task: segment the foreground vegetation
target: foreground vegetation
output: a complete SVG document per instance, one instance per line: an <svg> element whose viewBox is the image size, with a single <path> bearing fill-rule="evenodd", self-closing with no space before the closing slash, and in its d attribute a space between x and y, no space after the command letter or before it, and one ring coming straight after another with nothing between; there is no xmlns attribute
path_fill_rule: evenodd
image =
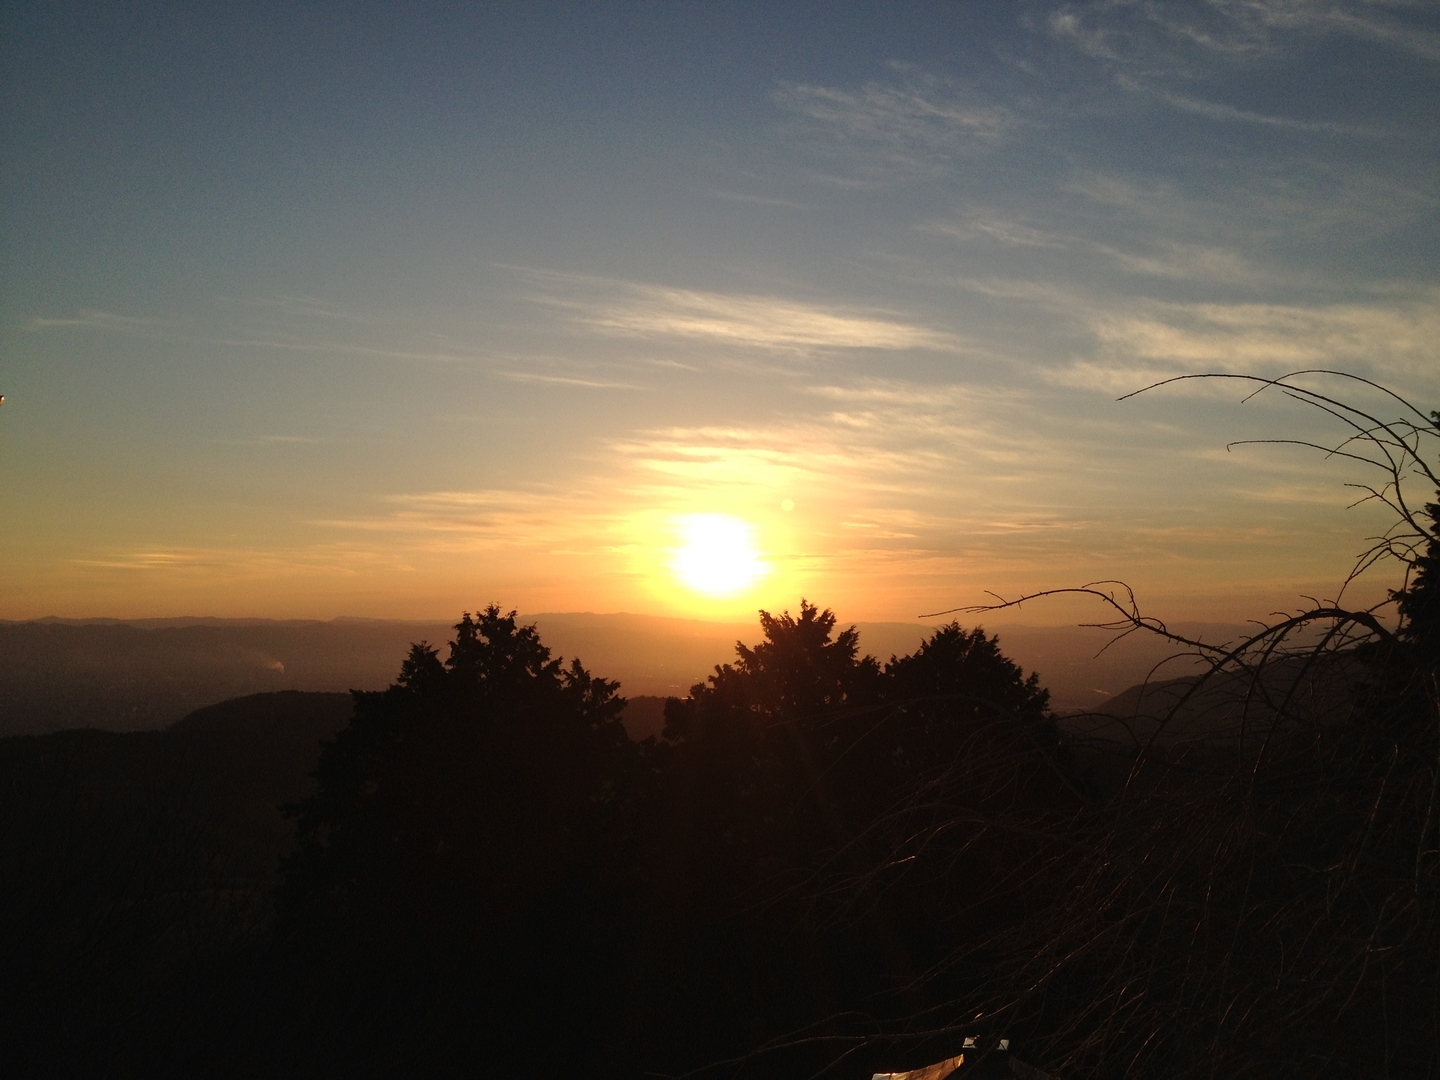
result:
<svg viewBox="0 0 1440 1080"><path fill-rule="evenodd" d="M1176 704L1142 743L1082 739L1061 731L1034 676L1026 677L982 630L945 626L912 655L878 663L830 613L802 601L798 614L761 615L762 639L667 708L663 735L637 743L625 737L617 685L553 658L534 630L494 607L461 619L447 653L416 644L391 687L344 702L301 695L265 700L270 734L247 740L242 704L155 736L78 734L0 741L6 1052L21 1071L66 1074L402 1075L417 1074L863 1076L958 1054L965 1036L1004 1037L1057 1076L1440 1076L1440 710L1440 506L1413 510L1399 498L1402 526L1378 542L1406 568L1390 623L1371 612L1317 605L1224 649L1176 639L1209 658L1211 675L1176 685ZM312 792L276 818L275 741L329 735ZM1222 719L1183 739L1158 737L1206 692L1226 698ZM1117 628L1169 634L1106 590L1091 589L1117 610ZM1440 431L1433 426L1369 430L1381 447Z"/></svg>

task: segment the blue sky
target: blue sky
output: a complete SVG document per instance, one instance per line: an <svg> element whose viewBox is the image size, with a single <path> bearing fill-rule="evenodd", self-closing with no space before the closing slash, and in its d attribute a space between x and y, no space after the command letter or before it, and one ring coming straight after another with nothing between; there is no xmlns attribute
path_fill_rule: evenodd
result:
<svg viewBox="0 0 1440 1080"><path fill-rule="evenodd" d="M1247 618L1334 588L1384 516L1345 508L1352 473L1296 451L1224 448L1250 435L1330 437L1322 417L1204 384L1114 400L1170 373L1332 367L1377 379L1433 409L1440 390L1440 5L1412 3L837 4L6 6L0 31L7 106L0 118L0 482L2 486L0 615L448 615L491 599L526 610L621 610L727 616L810 597L852 618L897 618L1026 589L1122 577L1173 617ZM717 600L688 593L669 571L680 523L690 514L727 514L748 525L767 572L749 590Z"/></svg>

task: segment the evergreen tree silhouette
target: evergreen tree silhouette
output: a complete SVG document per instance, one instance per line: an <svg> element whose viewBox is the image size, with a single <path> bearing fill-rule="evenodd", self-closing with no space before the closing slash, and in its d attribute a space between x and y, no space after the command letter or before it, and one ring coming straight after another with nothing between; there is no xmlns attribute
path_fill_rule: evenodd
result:
<svg viewBox="0 0 1440 1080"><path fill-rule="evenodd" d="M300 850L288 863L281 932L304 961L323 974L312 1003L334 1032L326 1050L371 1069L537 1067L590 1047L604 1021L619 953L634 823L648 766L621 726L618 684L590 675L577 660L563 667L531 628L493 606L459 621L447 661L425 643L413 646L393 687L355 695L355 718L325 751L317 772L318 792L298 809Z"/></svg>

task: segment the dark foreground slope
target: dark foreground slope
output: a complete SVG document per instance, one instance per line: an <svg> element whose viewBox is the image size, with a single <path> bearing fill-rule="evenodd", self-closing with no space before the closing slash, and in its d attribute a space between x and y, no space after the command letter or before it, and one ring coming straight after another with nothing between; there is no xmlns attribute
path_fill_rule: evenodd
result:
<svg viewBox="0 0 1440 1080"><path fill-rule="evenodd" d="M1341 650L1318 657L1292 656L1276 659L1253 670L1233 668L1177 678L1159 678L1132 686L1091 709L1064 715L1060 724L1068 734L1084 743L1116 743L1133 751L1147 747L1168 752L1187 746L1248 744L1268 737L1277 729L1290 732L1301 718L1305 723L1332 726L1345 722L1357 705L1357 694L1366 680L1366 662L1355 650Z"/></svg>
<svg viewBox="0 0 1440 1080"><path fill-rule="evenodd" d="M347 723L353 709L351 695L290 692L255 695L199 710L165 731L122 734L89 730L0 739L0 1032L7 1075L72 1075L178 1071L199 1049L186 1044L185 1028L213 1033L235 986L233 969L268 924L280 855L292 844L293 827L278 807L308 796L323 743Z"/></svg>
<svg viewBox="0 0 1440 1080"><path fill-rule="evenodd" d="M637 701L631 729L667 728L662 743L627 740L614 684L556 664L531 633L491 610L444 665L424 649L413 652L390 691L358 695L262 694L199 711L163 733L66 732L0 741L0 1035L7 1075L435 1075L560 1074L563 1062L584 1062L586 1075L622 1077L702 1068L859 1004L897 1020L909 1006L895 988L932 964L949 936L929 916L946 885L911 873L881 916L868 898L861 916L808 895L816 876L865 866L835 848L883 818L893 787L964 745L1023 742L1048 731L1043 695L982 636L948 630L916 669L887 673L858 653L853 629L830 641L833 616L804 605L801 619L769 619L766 640L686 701ZM884 732L874 711L891 692L928 701L952 675L969 687L949 735L932 705L887 706ZM832 1054L825 1044L754 1062L747 1075L786 1076ZM300 855L284 863L291 823L275 807L313 794L300 823ZM1013 802L1019 788L1009 779L977 797ZM909 1049L920 1061L949 1047ZM351 721L322 757L319 744ZM874 1071L856 1058L847 1076ZM1014 739L989 728L1015 723Z"/></svg>
<svg viewBox="0 0 1440 1080"><path fill-rule="evenodd" d="M1063 1077L1436 1075L1435 644L1415 634L1309 666L1278 659L1250 679L1238 668L1182 719L1185 738L1162 739L1145 692L1117 702L1129 739L1077 734L1048 711L1045 692L981 632L945 626L913 654L879 666L828 613L803 604L800 618L762 616L764 638L683 699L651 700L626 719L614 684L558 663L530 629L493 609L460 623L449 658L416 647L387 691L354 695L265 694L202 710L162 733L71 732L0 741L0 1063L6 1075L427 1075L863 1077L959 1054L965 1036L1010 1039L1026 1058ZM1255 699L1280 692L1297 711L1252 732ZM1189 684L1172 680L1154 687L1167 711ZM1303 672L1339 677L1336 696ZM294 822L276 806L302 801Z"/></svg>

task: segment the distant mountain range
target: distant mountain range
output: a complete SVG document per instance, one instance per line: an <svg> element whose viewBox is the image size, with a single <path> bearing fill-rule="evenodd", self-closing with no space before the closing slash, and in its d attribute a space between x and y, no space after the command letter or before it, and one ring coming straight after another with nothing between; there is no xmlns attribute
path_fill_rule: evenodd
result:
<svg viewBox="0 0 1440 1080"><path fill-rule="evenodd" d="M49 618L25 622L0 622L0 736L84 728L124 731L163 729L198 708L243 695L286 690L325 692L382 688L392 682L412 642L429 641L444 651L454 629L451 623L344 618L326 621L196 618L134 620ZM761 637L758 623L724 623L630 614L541 613L525 617L557 655L580 658L592 673L619 681L626 696L682 696L722 662L732 660L737 639L752 644ZM997 624L1002 649L1026 669L1038 671L1058 711L1089 709L1140 681L1173 650L1161 641L1133 636L1101 653L1111 635L1094 629ZM862 650L884 660L913 651L934 629L918 623L858 623ZM1222 641L1240 627L1188 624L1182 630ZM1167 674L1184 675L1186 667L1170 667Z"/></svg>

